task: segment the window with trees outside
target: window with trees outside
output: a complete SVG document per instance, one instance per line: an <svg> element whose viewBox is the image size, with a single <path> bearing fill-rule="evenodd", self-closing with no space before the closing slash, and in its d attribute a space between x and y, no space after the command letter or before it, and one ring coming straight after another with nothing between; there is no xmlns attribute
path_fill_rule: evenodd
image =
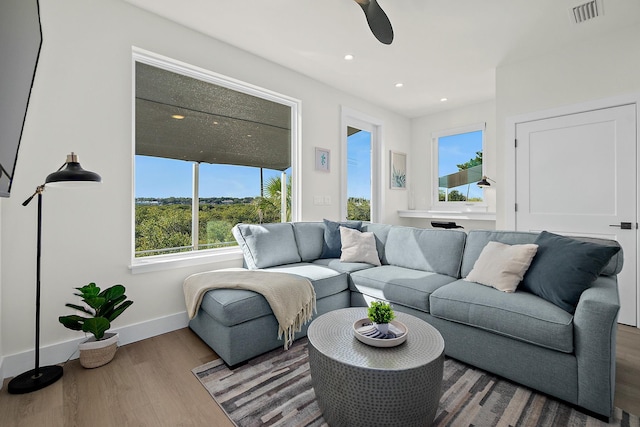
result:
<svg viewBox="0 0 640 427"><path fill-rule="evenodd" d="M167 69L155 61L140 57L135 63L135 147L134 178L135 216L134 257L167 256L205 250L220 250L237 244L230 230L237 223L263 223L292 220L292 124L297 107L278 102L270 93L264 98L256 95L256 87L245 93L235 80L232 86L218 76L205 74L198 70Z"/></svg>
<svg viewBox="0 0 640 427"><path fill-rule="evenodd" d="M472 203L484 203L483 189L476 184L483 178L483 152L485 123L460 128L433 133L434 173L434 198L440 206L464 202L465 204Z"/></svg>
<svg viewBox="0 0 640 427"><path fill-rule="evenodd" d="M347 132L347 220L371 221L371 158L371 142L372 134L368 131L349 126Z"/></svg>
<svg viewBox="0 0 640 427"><path fill-rule="evenodd" d="M376 222L380 221L381 199L380 176L382 168L380 162L380 152L382 129L382 123L379 119L342 105L341 110L341 152L342 156L340 175L340 217L344 219Z"/></svg>

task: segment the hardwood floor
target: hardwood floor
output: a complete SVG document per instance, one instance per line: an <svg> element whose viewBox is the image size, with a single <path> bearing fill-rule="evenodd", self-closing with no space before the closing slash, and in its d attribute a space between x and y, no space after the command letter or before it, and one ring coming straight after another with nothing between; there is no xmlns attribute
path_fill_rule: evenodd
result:
<svg viewBox="0 0 640 427"><path fill-rule="evenodd" d="M635 415L640 415L640 329L619 324L617 337L616 356L616 390L614 403L616 407L619 407Z"/></svg>
<svg viewBox="0 0 640 427"><path fill-rule="evenodd" d="M229 427L233 425L192 373L191 369L214 359L218 356L189 329L183 329L121 347L112 363L96 369L83 369L76 359L65 364L63 378L47 388L24 395L10 395L6 390L8 379L0 393L0 426L7 427L30 426L98 427L159 426L198 426Z"/></svg>
<svg viewBox="0 0 640 427"><path fill-rule="evenodd" d="M7 427L37 426L74 427L94 426L98 427L159 426L197 426L234 427L191 372L193 368L216 358L216 354L189 329L181 329L173 332L121 347L111 363L97 369L88 370L81 367L78 360L71 361L64 365L64 377L54 384L42 390L24 395L9 395L6 390L8 379L0 393L0 426ZM640 329L620 325L618 333L617 352L617 380L615 405L636 415L640 415Z"/></svg>

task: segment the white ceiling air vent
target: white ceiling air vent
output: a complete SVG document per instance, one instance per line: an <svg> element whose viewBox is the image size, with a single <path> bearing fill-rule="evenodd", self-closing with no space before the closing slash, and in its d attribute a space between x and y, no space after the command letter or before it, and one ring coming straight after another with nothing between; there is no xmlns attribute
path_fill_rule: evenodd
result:
<svg viewBox="0 0 640 427"><path fill-rule="evenodd" d="M592 0L588 2L574 7L569 10L570 19L573 24L579 24L584 22L598 17L603 15L604 11L603 9L602 0Z"/></svg>

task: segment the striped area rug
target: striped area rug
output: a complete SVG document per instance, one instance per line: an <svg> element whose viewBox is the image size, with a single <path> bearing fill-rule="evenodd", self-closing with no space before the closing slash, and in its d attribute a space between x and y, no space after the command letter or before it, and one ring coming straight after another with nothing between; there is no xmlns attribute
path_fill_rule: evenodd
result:
<svg viewBox="0 0 640 427"><path fill-rule="evenodd" d="M236 426L326 426L316 401L310 378L307 354L307 338L299 339L288 351L278 349L258 357L231 371L220 359L193 369L195 375ZM447 357L444 368L443 393L433 426L529 426L544 427L548 426L597 427L608 425L626 427L640 427L639 418L616 408L614 421L610 424L604 423L552 398L537 393Z"/></svg>

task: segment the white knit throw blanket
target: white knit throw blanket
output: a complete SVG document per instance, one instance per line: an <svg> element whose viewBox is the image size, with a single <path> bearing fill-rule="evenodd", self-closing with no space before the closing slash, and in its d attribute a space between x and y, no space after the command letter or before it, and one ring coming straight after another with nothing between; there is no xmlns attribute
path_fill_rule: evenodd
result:
<svg viewBox="0 0 640 427"><path fill-rule="evenodd" d="M316 296L313 287L308 279L300 276L285 273L235 268L198 273L191 275L184 280L183 287L188 315L191 320L197 313L205 293L212 289L229 288L250 290L262 294L269 304L279 324L278 333L278 339L285 335L284 350L288 349L293 342L295 332L299 332L304 324L312 319L313 314L316 310Z"/></svg>

